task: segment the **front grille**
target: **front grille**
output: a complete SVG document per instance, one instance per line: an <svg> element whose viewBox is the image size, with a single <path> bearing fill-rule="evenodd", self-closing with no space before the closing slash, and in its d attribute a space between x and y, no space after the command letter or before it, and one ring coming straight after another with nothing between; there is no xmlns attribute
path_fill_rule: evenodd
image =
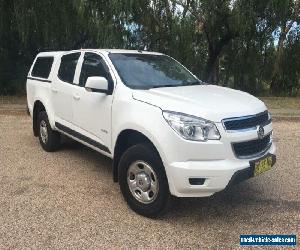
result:
<svg viewBox="0 0 300 250"><path fill-rule="evenodd" d="M233 150L237 158L248 158L259 155L263 153L270 147L271 140L271 136L270 134L261 139L257 139L249 141L234 143L232 144Z"/></svg>
<svg viewBox="0 0 300 250"><path fill-rule="evenodd" d="M226 130L240 130L245 129L258 127L256 126L260 125L265 125L269 123L270 123L271 120L268 119L268 111L266 111L256 115L250 116L241 117L235 118L224 119L223 122L224 126Z"/></svg>

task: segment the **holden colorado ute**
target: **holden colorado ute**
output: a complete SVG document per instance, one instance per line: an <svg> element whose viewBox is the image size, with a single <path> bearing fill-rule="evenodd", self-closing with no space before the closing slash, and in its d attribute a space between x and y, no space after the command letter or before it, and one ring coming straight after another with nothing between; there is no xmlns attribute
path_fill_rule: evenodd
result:
<svg viewBox="0 0 300 250"><path fill-rule="evenodd" d="M210 196L233 184L260 174L270 169L275 163L275 146L272 140L272 126L271 117L264 103L250 94L233 89L206 84L200 80L186 68L169 56L153 52L124 50L89 49L73 51L39 53L35 59L27 77L27 95L28 107L33 123L33 134L37 136L43 149L48 152L58 150L60 143L60 134L65 135L113 159L112 164L114 181L119 183L121 192L130 207L139 214L150 217L157 216L166 210L172 196L181 197L199 197Z"/></svg>

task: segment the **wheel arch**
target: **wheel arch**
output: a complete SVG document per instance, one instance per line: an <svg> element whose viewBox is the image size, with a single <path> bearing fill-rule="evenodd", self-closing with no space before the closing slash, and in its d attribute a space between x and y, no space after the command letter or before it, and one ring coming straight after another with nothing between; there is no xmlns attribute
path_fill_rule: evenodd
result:
<svg viewBox="0 0 300 250"><path fill-rule="evenodd" d="M126 129L122 131L121 131L117 137L114 149L113 166L113 178L114 182L118 182L118 172L119 162L123 153L130 147L139 143L149 143L158 154L160 158L161 158L156 146L155 145L149 138L148 136L141 132L133 129Z"/></svg>
<svg viewBox="0 0 300 250"><path fill-rule="evenodd" d="M38 137L38 123L37 125L38 119L38 114L42 111L46 111L47 113L45 106L42 102L43 101L37 100L34 102L33 111L33 130L34 136Z"/></svg>

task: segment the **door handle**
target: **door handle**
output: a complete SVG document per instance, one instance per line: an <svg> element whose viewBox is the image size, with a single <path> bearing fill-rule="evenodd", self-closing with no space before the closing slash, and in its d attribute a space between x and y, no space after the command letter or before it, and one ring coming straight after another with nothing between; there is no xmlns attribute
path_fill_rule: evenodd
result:
<svg viewBox="0 0 300 250"><path fill-rule="evenodd" d="M51 89L53 93L58 93L58 89L54 88Z"/></svg>
<svg viewBox="0 0 300 250"><path fill-rule="evenodd" d="M80 100L80 96L76 94L74 94L73 97L74 100Z"/></svg>

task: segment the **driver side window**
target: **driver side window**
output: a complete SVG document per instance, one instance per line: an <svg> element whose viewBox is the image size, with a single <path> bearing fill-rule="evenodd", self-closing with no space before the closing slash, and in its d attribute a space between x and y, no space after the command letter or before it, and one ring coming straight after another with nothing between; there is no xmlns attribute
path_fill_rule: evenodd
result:
<svg viewBox="0 0 300 250"><path fill-rule="evenodd" d="M88 78L89 77L96 76L105 77L108 81L110 87L112 87L112 79L110 75L108 67L100 55L94 54L95 53L86 52L84 56L84 60L83 62L79 80L79 86L80 86L84 87Z"/></svg>

